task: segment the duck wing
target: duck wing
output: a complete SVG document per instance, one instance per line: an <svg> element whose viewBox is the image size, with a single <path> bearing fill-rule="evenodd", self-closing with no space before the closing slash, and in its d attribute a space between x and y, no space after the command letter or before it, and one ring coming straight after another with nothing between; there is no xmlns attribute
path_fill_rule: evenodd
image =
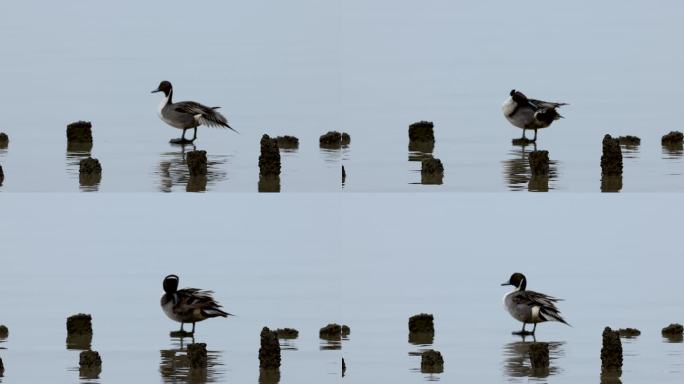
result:
<svg viewBox="0 0 684 384"><path fill-rule="evenodd" d="M568 103L558 102L549 102L540 100L532 99L527 99L528 102L537 109L553 109L566 105L568 105Z"/></svg>
<svg viewBox="0 0 684 384"><path fill-rule="evenodd" d="M223 307L212 297L213 291L203 290L193 288L187 288L176 291L178 301L172 310L181 315L187 315L198 309L199 309L205 317L214 317L219 316L224 317L232 315L220 309Z"/></svg>
<svg viewBox="0 0 684 384"><path fill-rule="evenodd" d="M562 317L558 308L557 308L555 303L563 300L545 294L532 291L524 291L515 298L516 304L524 304L530 307L538 306L540 309L540 315L543 319L551 321L558 321L565 324L568 324Z"/></svg>
<svg viewBox="0 0 684 384"><path fill-rule="evenodd" d="M174 103L174 110L180 113L192 114L200 124L212 127L223 127L228 128L237 133L237 131L230 126L225 116L224 116L216 110L221 107L208 107L196 102L189 101Z"/></svg>

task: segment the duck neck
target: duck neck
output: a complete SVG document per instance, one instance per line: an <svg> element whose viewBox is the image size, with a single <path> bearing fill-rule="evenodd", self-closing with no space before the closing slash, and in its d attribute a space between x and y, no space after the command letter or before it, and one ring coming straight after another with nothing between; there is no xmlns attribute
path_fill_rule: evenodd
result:
<svg viewBox="0 0 684 384"><path fill-rule="evenodd" d="M176 292L166 292L165 296L166 302L172 302L173 304L177 304L178 301L177 298Z"/></svg>
<svg viewBox="0 0 684 384"><path fill-rule="evenodd" d="M172 99L173 91L171 88L166 95L166 104L172 104Z"/></svg>
<svg viewBox="0 0 684 384"><path fill-rule="evenodd" d="M516 290L519 291L525 291L526 289L526 281L524 278L520 283Z"/></svg>

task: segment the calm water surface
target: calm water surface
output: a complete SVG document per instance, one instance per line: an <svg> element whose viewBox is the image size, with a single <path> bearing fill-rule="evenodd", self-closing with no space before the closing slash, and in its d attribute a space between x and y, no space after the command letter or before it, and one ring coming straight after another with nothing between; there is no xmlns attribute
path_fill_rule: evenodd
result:
<svg viewBox="0 0 684 384"><path fill-rule="evenodd" d="M392 195L373 196L365 194L344 199L343 231L346 239L344 243L344 322L352 326L352 333L341 349L347 365L346 383L494 382L511 383L537 382L570 383L600 382L601 333L606 325L614 328L637 327L643 334L633 339L623 339L624 365L621 380L626 383L679 383L684 377L684 343L661 337L661 328L684 319L684 300L679 292L682 264L680 253L664 240L678 235L681 210L667 207L679 199L659 196L662 201L645 203L651 195L639 195L618 201L577 195L551 199L459 195L447 196L429 194L408 200ZM564 298L559 307L572 328L555 322L538 325L536 340L550 343L551 366L547 376L531 371L527 353L531 339L510 335L522 326L505 312L501 299L511 288L499 286L515 271L526 273L530 289ZM408 317L420 313L433 313L436 332L433 341L410 343L408 335ZM446 363L442 374L421 374L419 353L427 348L440 351ZM374 206L372 218L366 212L368 204Z"/></svg>
<svg viewBox="0 0 684 384"><path fill-rule="evenodd" d="M586 1L550 5L539 0L524 4L477 1L398 4L388 0L371 2L345 1L342 63L344 104L343 126L348 127L353 142L344 167L349 171L345 191L438 191L523 191L539 189L529 186L530 172L520 148L510 143L522 133L504 120L499 107L513 87L537 98L571 103L560 111L566 118L539 132L537 150L547 150L556 168L547 184L550 191L600 191L601 140L604 134L641 136L642 145L625 160L622 191L683 191L681 153L662 153L660 137L672 130L683 130L676 101L683 80L678 70L684 62L684 53L668 48L683 31L678 19L682 5L669 0L654 7L638 1L593 3ZM421 120L434 121L436 142L433 153L446 167L442 186L420 186L420 163L407 161L408 124ZM649 112L669 105L670 110L656 116Z"/></svg>
<svg viewBox="0 0 684 384"><path fill-rule="evenodd" d="M657 7L642 1L575 2L558 5L536 0L524 6L485 1L433 1L428 4L390 0L330 2L298 0L285 3L263 0L240 4L217 3L196 22L188 21L185 1L103 4L80 0L64 5L32 0L2 4L0 15L2 93L0 103L7 107L0 130L10 134L10 147L0 153L6 179L0 191L258 191L258 142L262 134L299 136L300 150L284 155L280 191L340 191L340 163L347 169L344 191L600 191L601 140L604 134L641 136L642 146L626 155L621 191L684 191L681 150L661 149L660 136L672 130L682 130L679 107L684 51L674 49L684 31L679 19L683 6L677 1L660 2ZM181 133L165 125L155 116L160 95L148 93L164 78L173 81L175 100L195 100L220 107L240 133L200 128L196 149L207 150L211 166L206 180L189 182L184 160L185 149L167 144ZM567 117L539 133L538 149L548 151L555 168L549 180L531 180L523 152L533 150L510 145L521 132L504 120L499 107L513 87L533 97L571 103L561 111ZM442 160L446 169L443 185L420 185L419 162L409 161L407 125L418 120L434 120L436 143L432 154ZM65 151L65 125L79 119L93 121L95 143L90 153L104 164L100 183L79 183L76 160L88 153ZM318 149L317 138L328 130L349 131L353 142L347 150L331 153Z"/></svg>
<svg viewBox="0 0 684 384"><path fill-rule="evenodd" d="M3 218L0 222L0 290L2 297L0 323L9 326L9 338L0 341L0 355L6 368L2 383L50 382L55 383L93 382L98 383L132 382L207 383L250 382L277 383L272 374L259 371L258 353L261 327L291 327L300 330L298 339L282 341L282 364L279 374L282 383L299 382L338 383L341 371L339 350L322 349L317 330L329 323L340 321L338 270L331 268L340 251L331 246L330 232L335 233L337 215L316 209L326 203L313 195L305 199L313 205L299 204L297 208L279 209L281 202L271 198L260 201L245 199L230 203L220 200L156 198L93 199L89 197L51 194L28 199L8 195L2 198ZM204 372L189 371L184 350L192 340L169 337L180 325L165 317L159 305L162 278L171 272L180 275L181 285L214 290L216 298L233 317L197 323L195 342L207 343L209 366ZM80 344L66 339L66 317L81 312L93 314L93 339ZM79 380L78 355L89 344L102 355L103 365L99 378Z"/></svg>
<svg viewBox="0 0 684 384"><path fill-rule="evenodd" d="M76 196L72 194L2 195L3 219L0 223L0 291L4 292L0 322L10 328L10 338L0 341L0 354L7 368L2 383L51 381L72 383L77 381L79 344L65 338L65 318L81 311L93 314L94 337L87 342L103 356L103 369L96 382L144 381L153 382L274 382L274 377L259 372L257 356L261 326L299 328L300 338L283 342L280 382L340 382L340 356L347 362L346 383L475 382L598 382L600 375L601 332L605 326L640 328L642 336L624 341L625 363L621 380L632 383L680 383L684 375L684 342L662 338L660 331L666 325L684 320L684 300L679 292L682 264L679 250L670 239L677 239L682 213L677 195L634 194L617 198L577 195L539 197L508 194L426 194L416 195L388 194L319 195L313 194L274 197L245 194L227 200L220 196L142 196L113 199L111 195ZM181 285L213 289L217 299L236 317L198 323L195 341L207 343L211 365L198 376L187 369L183 351L189 340L168 337L179 326L166 318L159 307L162 277L171 272L181 275ZM521 327L502 308L501 300L508 289L499 285L514 271L525 272L530 288L566 299L558 305L572 327L556 323L539 325L536 340L550 343L552 361L547 378L531 371L526 353L530 340L510 335ZM434 313L436 332L431 340L408 340L407 318L421 312ZM419 352L429 348L440 350L446 361L442 374L421 374ZM319 339L317 330L332 321L351 326L351 334L339 342Z"/></svg>

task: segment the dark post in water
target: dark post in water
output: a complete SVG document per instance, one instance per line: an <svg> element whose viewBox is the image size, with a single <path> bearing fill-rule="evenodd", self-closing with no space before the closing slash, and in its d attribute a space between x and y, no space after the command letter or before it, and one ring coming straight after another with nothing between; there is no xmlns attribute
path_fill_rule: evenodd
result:
<svg viewBox="0 0 684 384"><path fill-rule="evenodd" d="M281 363L281 352L277 334L275 331L271 331L268 327L264 327L261 332L260 337L260 345L259 354L260 368L267 369L276 369L280 367Z"/></svg>

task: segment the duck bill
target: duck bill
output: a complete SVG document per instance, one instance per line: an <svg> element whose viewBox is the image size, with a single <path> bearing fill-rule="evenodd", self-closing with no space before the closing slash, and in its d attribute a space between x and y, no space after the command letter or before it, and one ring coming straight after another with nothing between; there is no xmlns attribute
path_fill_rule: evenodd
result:
<svg viewBox="0 0 684 384"><path fill-rule="evenodd" d="M508 286L513 285L509 282L508 282L501 283L501 286Z"/></svg>
<svg viewBox="0 0 684 384"><path fill-rule="evenodd" d="M162 91L158 88L156 89L151 91L151 93L156 93Z"/></svg>

